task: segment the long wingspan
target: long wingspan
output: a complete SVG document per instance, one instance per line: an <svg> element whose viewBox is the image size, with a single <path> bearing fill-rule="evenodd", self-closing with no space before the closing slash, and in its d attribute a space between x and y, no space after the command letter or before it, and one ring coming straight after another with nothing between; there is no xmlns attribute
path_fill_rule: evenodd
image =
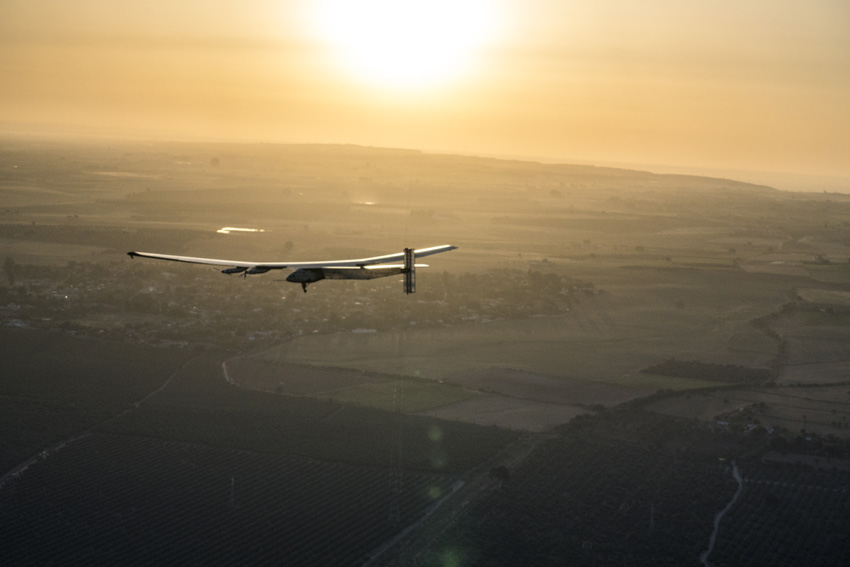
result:
<svg viewBox="0 0 850 567"><path fill-rule="evenodd" d="M363 267L403 260L404 256L403 252L380 256L358 259L311 262L256 262L173 255L154 253L132 251L127 253L131 257L141 257L180 262L221 266L228 266L234 268L242 268L246 270L257 270L258 273L270 270L293 268L320 268L343 267ZM442 245L433 247L415 250L416 258L457 249L451 245Z"/></svg>

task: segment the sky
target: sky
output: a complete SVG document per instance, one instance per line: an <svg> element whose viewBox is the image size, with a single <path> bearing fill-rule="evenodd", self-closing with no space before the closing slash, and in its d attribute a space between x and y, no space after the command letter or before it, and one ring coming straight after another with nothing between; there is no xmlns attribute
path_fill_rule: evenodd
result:
<svg viewBox="0 0 850 567"><path fill-rule="evenodd" d="M593 0L202 0L0 0L0 130L82 127L89 130L174 139L303 143L342 143L570 162L656 164L690 167L774 171L850 177L850 3L845 0Z"/></svg>

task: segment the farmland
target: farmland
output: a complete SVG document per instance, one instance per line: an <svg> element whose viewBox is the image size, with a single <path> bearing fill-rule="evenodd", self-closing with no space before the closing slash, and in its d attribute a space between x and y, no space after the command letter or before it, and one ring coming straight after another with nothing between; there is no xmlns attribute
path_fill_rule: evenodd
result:
<svg viewBox="0 0 850 567"><path fill-rule="evenodd" d="M710 560L716 565L762 564L767 565L797 565L810 562L819 565L842 565L843 558L832 554L831 550L848 546L848 521L847 510L850 493L847 488L850 477L849 472L815 472L803 467L790 465L743 467L744 487L742 500L731 510L727 521L719 535L720 544ZM766 517L772 518L769 522L762 521Z"/></svg>
<svg viewBox="0 0 850 567"><path fill-rule="evenodd" d="M375 553L372 564L563 564L695 564L708 542L714 516L737 492L730 462L735 459L744 477L742 496L721 524L712 564L770 564L766 541L788 540L788 559L809 555L814 565L833 565L844 540L827 525L847 515L847 499L838 490L850 451L850 263L850 198L842 194L789 193L729 180L347 146L65 142L42 139L7 139L0 152L0 226L2 346L0 530L5 564L229 564L360 565ZM230 258L303 260L360 257L445 243L460 247L417 271L417 294L405 297L397 279L317 282L306 294L277 275L229 277L212 268L127 258L129 250ZM253 228L256 232L220 232L223 227ZM788 519L790 509L802 510L797 524Z"/></svg>
<svg viewBox="0 0 850 567"><path fill-rule="evenodd" d="M473 510L443 530L426 552L409 556L409 564L441 565L449 559L460 563L506 565L527 562L537 565L673 565L701 565L699 559L709 548L711 518L733 499L738 487L732 473L732 461L715 453L722 445L684 423L656 419L639 414L622 415L606 424L588 422L582 429L548 441L511 473L510 480L474 504ZM741 495L721 522L716 542L707 557L712 565L842 565L846 557L839 551L847 544L848 472L816 470L800 465L780 465L748 460L740 466L743 483ZM641 430L657 442L650 446L595 437L599 424L610 433L622 427ZM672 446L670 432L680 441L689 439L685 445ZM727 445L725 455L735 456Z"/></svg>
<svg viewBox="0 0 850 567"><path fill-rule="evenodd" d="M704 520L722 507L734 492L734 481L717 460L685 459L672 454L652 454L645 449L622 444L605 444L559 439L542 447L513 474L510 482L478 505L483 508L470 516L474 520L448 532L426 559L426 564L438 565L440 558L450 554L472 564L528 562L535 565L571 564L575 565L622 564L624 560L639 565L693 565L709 539L711 524ZM607 471L602 475L586 474L593 470ZM682 505L681 498L687 498L687 508Z"/></svg>
<svg viewBox="0 0 850 567"><path fill-rule="evenodd" d="M3 406L2 435L3 442L0 458L4 473L44 449L89 429L129 408L134 403L160 387L189 357L189 353L170 350L163 350L99 341L86 341L55 332L50 333L4 328L0 332L4 349L4 372L0 390L0 402Z"/></svg>
<svg viewBox="0 0 850 567"><path fill-rule="evenodd" d="M78 441L27 472L15 484L13 493L6 496L0 515L4 565L39 565L60 559L64 565L196 564L213 565L253 564L348 565L360 563L395 531L388 519L392 498L387 470L166 441L149 438L97 434ZM409 523L451 488L451 477L410 473L405 475L404 491L399 504L401 523Z"/></svg>
<svg viewBox="0 0 850 567"><path fill-rule="evenodd" d="M4 565L38 565L58 560L67 565L116 564L231 564L238 562L307 565L358 565L401 527L417 520L461 482L462 473L478 466L514 438L509 432L330 403L254 392L234 387L223 379L220 356L202 351L187 360L185 350L160 348L134 354L149 359L119 377L109 375L114 357L131 360L125 344L48 335L35 331L6 330L6 345L21 341L11 357L12 368L19 368L51 339L54 346L25 372L26 389L10 380L2 398L10 411L4 414L4 457L7 469L31 456L36 456L4 476L0 484L2 555ZM396 443L403 448L398 469L392 467Z"/></svg>

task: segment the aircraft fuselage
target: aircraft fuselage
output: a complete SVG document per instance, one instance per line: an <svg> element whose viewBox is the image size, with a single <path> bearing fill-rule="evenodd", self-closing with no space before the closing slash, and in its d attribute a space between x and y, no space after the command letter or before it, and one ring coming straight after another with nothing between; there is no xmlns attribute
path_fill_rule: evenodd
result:
<svg viewBox="0 0 850 567"><path fill-rule="evenodd" d="M354 267L344 267L340 268L299 268L286 277L286 281L296 283L313 283L325 279L337 279L366 280L397 275L404 273L404 267L367 268L365 267L360 268Z"/></svg>

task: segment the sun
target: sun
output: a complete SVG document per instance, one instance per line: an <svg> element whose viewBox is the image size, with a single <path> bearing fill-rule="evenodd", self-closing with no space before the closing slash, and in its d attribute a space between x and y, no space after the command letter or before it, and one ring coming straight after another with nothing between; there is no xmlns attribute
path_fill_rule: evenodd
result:
<svg viewBox="0 0 850 567"><path fill-rule="evenodd" d="M314 3L314 18L319 36L333 46L337 57L347 72L360 80L385 87L404 89L425 87L449 81L464 73L472 64L476 52L490 41L495 33L498 2L483 0L319 0Z"/></svg>

